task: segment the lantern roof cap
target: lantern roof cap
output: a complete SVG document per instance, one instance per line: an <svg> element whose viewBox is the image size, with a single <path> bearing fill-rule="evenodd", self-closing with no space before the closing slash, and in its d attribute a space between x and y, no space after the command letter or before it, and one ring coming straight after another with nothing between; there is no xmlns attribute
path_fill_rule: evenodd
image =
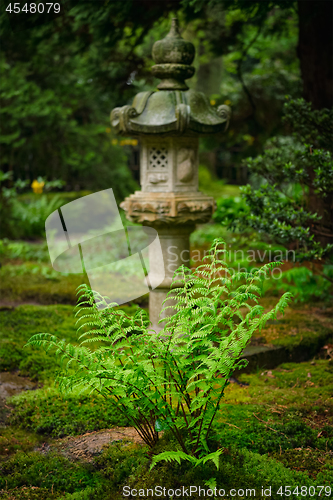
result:
<svg viewBox="0 0 333 500"><path fill-rule="evenodd" d="M181 133L187 135L202 135L220 132L226 130L229 122L231 111L227 105L221 105L217 109L213 108L204 93L189 89L184 81L194 75L195 68L191 66L196 52L192 43L184 40L180 34L177 19L173 19L170 31L164 39L156 42L153 46L152 54L155 64L152 68L153 75L161 79L156 91L141 92L134 97L133 104L114 109L111 113L111 125L116 133L124 135L153 135L162 134L173 135Z"/></svg>

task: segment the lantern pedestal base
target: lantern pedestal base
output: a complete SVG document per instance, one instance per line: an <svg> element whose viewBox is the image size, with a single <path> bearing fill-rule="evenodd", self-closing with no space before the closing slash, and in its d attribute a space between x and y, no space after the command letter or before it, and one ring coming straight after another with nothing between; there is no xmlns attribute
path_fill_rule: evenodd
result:
<svg viewBox="0 0 333 500"><path fill-rule="evenodd" d="M152 323L152 329L158 333L164 327L165 322L158 324L158 320L176 313L175 309L169 308L162 312L161 311L164 307L176 305L176 301L170 298L165 304L162 304L171 288L172 281L175 271L182 265L190 268L190 234L196 228L193 224L174 227L168 225L162 228L151 225L157 230L159 237L163 256L165 276L164 280L155 289L150 292L149 301L149 308L150 320ZM149 255L149 262L150 270L147 278L153 278L154 274L160 274L160 268L162 264L152 250ZM176 282L172 288L183 286L181 282Z"/></svg>

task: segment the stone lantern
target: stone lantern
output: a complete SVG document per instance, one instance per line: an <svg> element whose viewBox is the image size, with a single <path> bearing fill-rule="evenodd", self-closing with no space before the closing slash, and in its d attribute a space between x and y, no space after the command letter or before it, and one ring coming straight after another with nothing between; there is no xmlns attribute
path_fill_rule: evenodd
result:
<svg viewBox="0 0 333 500"><path fill-rule="evenodd" d="M179 32L177 19L173 19L170 31L165 38L155 43L152 52L153 59L156 64L152 68L153 75L162 80L157 87L158 91L148 91L137 94L132 105L116 108L111 113L111 125L117 134L140 138L140 173L141 191L137 191L125 199L120 206L125 210L127 219L156 229L160 238L165 268L165 278L159 286L150 292L149 301L149 312L153 328L157 333L162 327L158 323L159 319L173 313L171 308L160 315L162 304L169 290L175 270L182 264L189 266L190 249L189 238L196 224L209 222L215 207L214 199L198 191L198 146L199 136L216 133L226 130L230 115L230 107L223 105L214 110L205 94L188 88L185 81L193 76L195 70L192 64L195 53L193 44L183 39ZM161 264L154 255L153 249L149 255L149 278L157 274Z"/></svg>

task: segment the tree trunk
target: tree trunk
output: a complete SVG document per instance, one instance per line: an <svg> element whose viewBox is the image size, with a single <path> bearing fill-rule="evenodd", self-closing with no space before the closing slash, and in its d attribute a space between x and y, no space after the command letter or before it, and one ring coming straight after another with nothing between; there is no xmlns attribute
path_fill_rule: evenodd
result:
<svg viewBox="0 0 333 500"><path fill-rule="evenodd" d="M333 25L333 4L332 0L298 0L299 28L298 54L303 82L303 96L305 100L312 103L313 109L331 108L333 104L333 45L332 41Z"/></svg>
<svg viewBox="0 0 333 500"><path fill-rule="evenodd" d="M306 101L311 102L313 109L331 108L333 104L333 42L332 38L333 28L333 0L298 0L299 28L298 54L303 82L303 96ZM310 230L315 240L324 245L333 242L332 216L333 212L332 200L316 195L314 188L310 185L309 200L309 207L311 211L315 212L322 217L320 223L312 224ZM309 171L310 177L314 178L314 172Z"/></svg>

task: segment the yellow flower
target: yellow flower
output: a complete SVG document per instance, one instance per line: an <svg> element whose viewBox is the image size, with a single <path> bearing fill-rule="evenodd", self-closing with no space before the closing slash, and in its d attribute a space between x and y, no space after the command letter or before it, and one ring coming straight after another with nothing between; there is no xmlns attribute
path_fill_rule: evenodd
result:
<svg viewBox="0 0 333 500"><path fill-rule="evenodd" d="M228 99L223 103L226 105L231 105L231 101Z"/></svg>
<svg viewBox="0 0 333 500"><path fill-rule="evenodd" d="M211 101L210 99L210 103L213 107L216 103L216 100L212 99Z"/></svg>
<svg viewBox="0 0 333 500"><path fill-rule="evenodd" d="M44 182L38 182L36 179L32 182L31 187L32 188L34 193L39 194L41 194L43 192L43 188L45 184Z"/></svg>
<svg viewBox="0 0 333 500"><path fill-rule="evenodd" d="M107 133L111 133L111 128L106 128L105 131Z"/></svg>
<svg viewBox="0 0 333 500"><path fill-rule="evenodd" d="M123 139L119 141L119 145L122 146L128 146L126 145L133 146L137 146L138 144L138 140L136 139L132 139L126 138L128 139ZM114 139L110 142L114 145L118 144L118 140L116 139Z"/></svg>

